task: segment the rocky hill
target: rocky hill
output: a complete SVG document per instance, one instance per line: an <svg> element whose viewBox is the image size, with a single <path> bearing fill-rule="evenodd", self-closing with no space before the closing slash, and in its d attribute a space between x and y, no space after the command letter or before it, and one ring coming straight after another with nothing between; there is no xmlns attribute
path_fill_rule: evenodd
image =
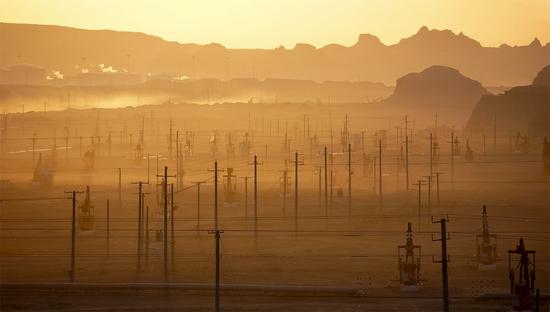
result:
<svg viewBox="0 0 550 312"><path fill-rule="evenodd" d="M410 73L398 79L396 85L394 92L386 101L387 104L406 109L423 110L428 109L436 111L448 109L471 110L482 96L488 92L480 83L463 75L457 70L449 67L441 66L432 66L418 73Z"/></svg>
<svg viewBox="0 0 550 312"><path fill-rule="evenodd" d="M536 77L531 85L514 87L503 94L497 95L484 95L474 109L468 122L466 128L470 131L486 132L489 133L493 128L495 117L497 122L497 130L500 135L507 136L510 132L514 133L518 132L527 133L531 136L550 136L550 65L543 68Z"/></svg>

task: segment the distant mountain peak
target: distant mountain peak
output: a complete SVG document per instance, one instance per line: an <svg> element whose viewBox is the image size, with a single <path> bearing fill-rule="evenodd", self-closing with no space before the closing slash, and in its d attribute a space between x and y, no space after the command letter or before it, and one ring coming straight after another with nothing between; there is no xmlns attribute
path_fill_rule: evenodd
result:
<svg viewBox="0 0 550 312"><path fill-rule="evenodd" d="M460 74L460 72L456 69L451 67L440 65L433 65L423 70L421 73L426 74L436 74L443 73Z"/></svg>
<svg viewBox="0 0 550 312"><path fill-rule="evenodd" d="M542 47L541 43L537 37L535 37L533 41L528 45L531 47Z"/></svg>
<svg viewBox="0 0 550 312"><path fill-rule="evenodd" d="M447 44L464 45L476 47L482 47L479 42L465 35L461 32L458 34L456 34L452 31L448 29L441 30L435 29L430 29L426 26L422 26L417 33L410 37L401 39L398 43L409 44L418 44L445 45Z"/></svg>
<svg viewBox="0 0 550 312"><path fill-rule="evenodd" d="M298 51L302 51L306 52L307 51L311 51L316 50L316 47L310 44L304 43L298 43L294 46L294 50Z"/></svg>
<svg viewBox="0 0 550 312"><path fill-rule="evenodd" d="M423 26L417 31L417 35L420 34L429 33L430 31L428 27L427 26Z"/></svg>
<svg viewBox="0 0 550 312"><path fill-rule="evenodd" d="M380 39L379 38L371 34L367 33L368 34L360 34L358 38L358 40L354 46L355 47L367 47L365 48L380 47L385 45L380 41Z"/></svg>

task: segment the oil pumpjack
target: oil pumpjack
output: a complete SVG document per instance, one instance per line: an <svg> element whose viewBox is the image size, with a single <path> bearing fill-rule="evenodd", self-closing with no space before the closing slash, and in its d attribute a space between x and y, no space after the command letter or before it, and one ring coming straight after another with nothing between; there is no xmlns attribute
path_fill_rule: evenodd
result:
<svg viewBox="0 0 550 312"><path fill-rule="evenodd" d="M192 157L194 152L193 148L194 144L194 133L189 131L186 132L185 149L185 155L186 159Z"/></svg>
<svg viewBox="0 0 550 312"><path fill-rule="evenodd" d="M279 178L279 196L282 198L286 197L287 198L291 197L292 191L291 175L289 170L288 167L288 161L285 160L285 168L282 172L283 174Z"/></svg>
<svg viewBox="0 0 550 312"><path fill-rule="evenodd" d="M420 282L421 245L414 245L413 240L413 235L411 223L408 223L406 245L398 245L398 260L399 278L401 291L415 292L419 290ZM414 255L416 250L418 251L418 255ZM404 250L404 254L402 254L402 250Z"/></svg>
<svg viewBox="0 0 550 312"><path fill-rule="evenodd" d="M236 186L237 188L236 181L236 175L233 174L233 168L227 168L227 174L223 176L224 196L224 207L236 207L238 204L238 196Z"/></svg>
<svg viewBox="0 0 550 312"><path fill-rule="evenodd" d="M474 153L469 143L469 140L466 140L465 155L465 161L468 163L472 163L474 159Z"/></svg>
<svg viewBox="0 0 550 312"><path fill-rule="evenodd" d="M37 185L38 186L47 188L51 188L53 184L54 172L53 163L50 159L42 158L42 154L40 152L38 160L35 167L33 171L33 177L32 181L33 185Z"/></svg>
<svg viewBox="0 0 550 312"><path fill-rule="evenodd" d="M517 245L515 250L509 250L509 275L511 290L510 288L512 299L512 311L538 311L539 298L539 294L538 290L535 291L534 283L535 279L535 251L531 250L526 250L524 245L523 238L520 238L519 245ZM512 255L519 255L520 259L514 269L512 265Z"/></svg>
<svg viewBox="0 0 550 312"><path fill-rule="evenodd" d="M90 232L94 230L94 220L95 222L94 212L95 206L91 203L90 196L90 189L88 185L85 194L85 199L83 203L79 207L79 229L81 233L86 232Z"/></svg>
<svg viewBox="0 0 550 312"><path fill-rule="evenodd" d="M483 226L482 234L476 235L477 243L478 270L482 271L496 270L496 235L489 233L488 217L485 204L483 210L482 218Z"/></svg>

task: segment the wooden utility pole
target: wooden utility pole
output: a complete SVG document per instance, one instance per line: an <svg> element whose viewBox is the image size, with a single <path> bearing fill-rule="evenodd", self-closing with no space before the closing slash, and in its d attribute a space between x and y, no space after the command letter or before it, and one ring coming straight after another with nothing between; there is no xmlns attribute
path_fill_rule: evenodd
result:
<svg viewBox="0 0 550 312"><path fill-rule="evenodd" d="M417 226L420 231L421 227L421 219L422 201L422 186L426 184L425 183L423 180L418 180L418 182L413 185L419 186L418 187L418 215L417 213L418 222Z"/></svg>
<svg viewBox="0 0 550 312"><path fill-rule="evenodd" d="M148 184L141 181L136 182L132 182L131 184L138 184L138 213L137 236L137 275L138 279L141 272L141 261L142 255L143 237L142 232L143 234L143 219L144 213L143 200L144 196L143 189L143 184Z"/></svg>
<svg viewBox="0 0 550 312"><path fill-rule="evenodd" d="M170 198L171 206L171 214L170 212L171 218L170 217L171 223L171 252L171 262L173 272L175 269L175 238L174 234L175 224L175 213L174 192L174 184L172 183L170 184L171 188L171 194Z"/></svg>
<svg viewBox="0 0 550 312"><path fill-rule="evenodd" d="M164 275L164 279L165 283L168 282L168 178L176 176L168 176L168 168L166 165L164 168L164 175L160 176L163 178L162 185L163 187L164 205L163 232L164 236L163 247L163 253Z"/></svg>
<svg viewBox="0 0 550 312"><path fill-rule="evenodd" d="M494 122L493 137L493 151L496 152L497 148L497 118L495 114L494 118Z"/></svg>
<svg viewBox="0 0 550 312"><path fill-rule="evenodd" d="M108 258L110 254L110 204L109 199L107 199L106 206L106 251Z"/></svg>
<svg viewBox="0 0 550 312"><path fill-rule="evenodd" d="M224 231L216 230L208 232L215 235L215 311L218 312L220 311L221 284L221 274L220 276L221 266L220 262L221 254L221 250L220 246L221 238L221 234Z"/></svg>
<svg viewBox="0 0 550 312"><path fill-rule="evenodd" d="M348 217L351 217L352 211L352 175L351 156L351 144L348 144Z"/></svg>
<svg viewBox="0 0 550 312"><path fill-rule="evenodd" d="M322 195L322 173L323 167L321 166L317 166L316 169L318 176L318 203L317 205L319 209L321 209Z"/></svg>
<svg viewBox="0 0 550 312"><path fill-rule="evenodd" d="M451 132L451 191L454 191L454 155L455 151L454 144L454 132Z"/></svg>
<svg viewBox="0 0 550 312"><path fill-rule="evenodd" d="M147 204L145 214L145 263L146 267L148 266L149 254L149 211L149 207Z"/></svg>
<svg viewBox="0 0 550 312"><path fill-rule="evenodd" d="M382 140L379 140L379 209L382 210L383 206L383 192L382 173Z"/></svg>
<svg viewBox="0 0 550 312"><path fill-rule="evenodd" d="M37 139L37 134L35 130L33 135L32 142L32 158L34 162L35 159L35 147Z"/></svg>
<svg viewBox="0 0 550 312"><path fill-rule="evenodd" d="M72 200L72 216L71 239L71 261L70 278L70 282L73 283L75 282L75 269L76 237L76 194L80 194L85 192L80 191L76 191L72 190L74 191L65 191L65 193L70 194L71 194L71 197L67 198Z"/></svg>
<svg viewBox="0 0 550 312"><path fill-rule="evenodd" d="M432 186L431 188L432 182L432 176L430 175L431 176L426 176L427 180L428 191L427 206L428 214L431 218L431 192Z"/></svg>
<svg viewBox="0 0 550 312"><path fill-rule="evenodd" d="M286 217L287 199L288 189L287 189L289 177L288 176L288 169L287 165L288 165L287 161L285 159L285 169L281 172L283 172L283 207L282 211L283 217Z"/></svg>
<svg viewBox="0 0 550 312"><path fill-rule="evenodd" d="M439 172L436 172L436 203L438 211L439 212L441 212L440 207L440 175L443 173Z"/></svg>
<svg viewBox="0 0 550 312"><path fill-rule="evenodd" d="M412 143L412 139L410 140L409 141L408 122L408 118L409 117L405 116L405 146L405 163L406 179L405 183L406 187L406 204L408 207L409 203L409 193L410 187L409 162L409 143Z"/></svg>
<svg viewBox="0 0 550 312"><path fill-rule="evenodd" d="M325 218L327 223L328 221L328 173L327 146L325 146L324 149L324 195L325 205L324 203L325 211Z"/></svg>
<svg viewBox="0 0 550 312"><path fill-rule="evenodd" d="M304 164L303 161L299 161L298 158L298 152L295 152L295 159L293 162L295 165L295 186L294 207L294 230L296 235L297 235L298 227L298 204L299 200L298 179L298 168L299 166Z"/></svg>
<svg viewBox="0 0 550 312"><path fill-rule="evenodd" d="M248 217L248 179L251 177L247 176L245 176L240 178L244 180L244 188L245 192L244 199L245 217Z"/></svg>
<svg viewBox="0 0 550 312"><path fill-rule="evenodd" d="M443 300L443 311L449 311L449 300L448 277L448 261L449 263L447 252L447 242L450 238L447 233L446 228L446 223L449 222L448 218L441 218L440 221L432 221L432 223L440 223L441 227L441 239L432 239L432 241L441 241L441 261L433 261L436 263L442 263L442 278Z"/></svg>
<svg viewBox="0 0 550 312"><path fill-rule="evenodd" d="M122 169L120 168L118 168L118 199L119 211L121 210L122 204Z"/></svg>
<svg viewBox="0 0 550 312"><path fill-rule="evenodd" d="M256 154L255 156L254 154L253 163L249 165L254 165L254 182L253 180L254 186L254 230L255 244L257 244L258 218L258 200L257 184L258 180L257 171L257 166L262 164L263 163L258 163Z"/></svg>
<svg viewBox="0 0 550 312"><path fill-rule="evenodd" d="M429 176L432 177L433 175L433 135L430 131L430 172Z"/></svg>
<svg viewBox="0 0 550 312"><path fill-rule="evenodd" d="M192 183L195 183L197 187L197 215L196 232L198 236L200 234L201 216L201 198L200 196L201 184L205 183L205 181L196 181Z"/></svg>

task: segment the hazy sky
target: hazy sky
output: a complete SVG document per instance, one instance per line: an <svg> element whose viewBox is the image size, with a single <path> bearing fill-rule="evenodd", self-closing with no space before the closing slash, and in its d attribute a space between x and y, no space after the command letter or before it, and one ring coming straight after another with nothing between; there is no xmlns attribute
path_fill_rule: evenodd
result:
<svg viewBox="0 0 550 312"><path fill-rule="evenodd" d="M543 44L550 41L550 0L275 0L268 1L260 0L0 0L0 21L4 22L64 25L89 29L108 29L144 32L180 42L208 43L217 42L232 48L272 48L281 45L291 48L298 42L310 43L318 47L331 43L353 45L359 33L371 33L379 37L385 44L392 44L415 33L422 25L439 29L450 29L457 33L462 32L488 46L497 46L504 42L513 45L527 45L537 36Z"/></svg>

